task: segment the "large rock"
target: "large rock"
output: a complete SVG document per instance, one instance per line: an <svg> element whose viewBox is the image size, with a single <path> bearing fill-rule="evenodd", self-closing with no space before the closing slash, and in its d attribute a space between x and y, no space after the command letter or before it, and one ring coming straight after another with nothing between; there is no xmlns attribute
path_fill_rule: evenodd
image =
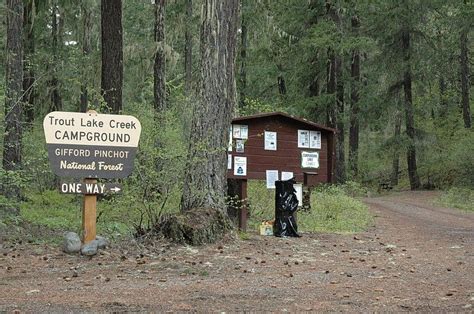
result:
<svg viewBox="0 0 474 314"><path fill-rule="evenodd" d="M78 253L81 249L81 240L78 234L74 232L68 232L64 234L63 250L64 252L69 253Z"/></svg>
<svg viewBox="0 0 474 314"><path fill-rule="evenodd" d="M96 240L98 241L98 248L100 249L104 249L109 246L109 241L104 237L100 236L96 236Z"/></svg>
<svg viewBox="0 0 474 314"><path fill-rule="evenodd" d="M98 246L99 242L97 240L93 240L93 241L83 245L81 249L81 253L86 256L93 256L97 254L99 246L98 248Z"/></svg>

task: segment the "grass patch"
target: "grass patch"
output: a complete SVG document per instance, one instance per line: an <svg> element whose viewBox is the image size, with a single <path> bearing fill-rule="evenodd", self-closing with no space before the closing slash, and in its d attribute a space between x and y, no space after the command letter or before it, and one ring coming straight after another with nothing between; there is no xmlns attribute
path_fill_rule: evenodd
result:
<svg viewBox="0 0 474 314"><path fill-rule="evenodd" d="M367 206L357 199L346 194L344 187L332 186L328 186L315 190L311 196L311 210L307 212L301 212L298 217L299 228L303 231L309 231L347 233L365 231L374 222L373 217L370 213Z"/></svg>
<svg viewBox="0 0 474 314"><path fill-rule="evenodd" d="M46 190L43 192L33 192L27 195L28 200L22 203L20 209L20 219L29 224L47 229L52 232L35 232L34 237L39 241L57 243L61 242L63 232L70 231L81 233L82 225L82 205L83 199L82 195L77 195L61 194L56 190ZM97 212L98 216L97 227L97 234L114 239L131 235L134 230L133 222L138 220L139 212L121 199L121 196L108 199L104 198L99 198L97 205ZM51 238L52 234L56 234L55 238ZM30 233L28 229L24 231Z"/></svg>
<svg viewBox="0 0 474 314"><path fill-rule="evenodd" d="M373 217L370 213L367 206L351 195L357 196L366 194L368 191L352 182L347 185L337 186L323 186L317 189L313 190L311 197L311 210L307 212L299 211L297 215L298 223L298 227L300 231L314 232L328 232L347 233L364 231L374 222ZM274 218L274 197L275 190L266 189L265 182L251 180L248 184L249 210L250 214L249 227L256 230L261 222L265 220L269 220Z"/></svg>
<svg viewBox="0 0 474 314"><path fill-rule="evenodd" d="M452 207L460 209L466 211L474 212L474 189L454 187L446 191L441 194L437 201L440 204L447 207Z"/></svg>

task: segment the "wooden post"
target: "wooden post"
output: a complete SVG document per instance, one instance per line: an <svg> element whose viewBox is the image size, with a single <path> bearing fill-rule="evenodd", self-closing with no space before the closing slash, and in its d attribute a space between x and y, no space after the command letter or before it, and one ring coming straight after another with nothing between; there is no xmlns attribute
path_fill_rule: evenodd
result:
<svg viewBox="0 0 474 314"><path fill-rule="evenodd" d="M96 239L96 214L97 194L85 194L83 201L82 226L82 241L84 245ZM84 179L84 184L93 184L97 183L97 179Z"/></svg>
<svg viewBox="0 0 474 314"><path fill-rule="evenodd" d="M248 180L244 179L242 180L238 180L241 181L240 187L240 191L239 195L242 202L241 205L239 216L239 229L242 231L246 232L247 228L247 181Z"/></svg>

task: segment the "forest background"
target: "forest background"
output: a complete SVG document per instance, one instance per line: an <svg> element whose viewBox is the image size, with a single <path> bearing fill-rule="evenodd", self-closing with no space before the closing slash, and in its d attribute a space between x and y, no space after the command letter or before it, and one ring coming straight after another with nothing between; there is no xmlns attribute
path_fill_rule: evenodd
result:
<svg viewBox="0 0 474 314"><path fill-rule="evenodd" d="M338 129L336 175L337 182L366 191L387 183L398 189L441 189L462 204L474 198L474 135L472 129L472 65L474 5L471 1L395 1L241 0L239 4L235 78L237 83L234 116L281 110ZM143 130L133 175L124 180L124 196L103 198L98 220L113 222L104 226L107 230L121 232L131 225L140 226L145 219L149 223L179 208L188 159L187 154L194 110L199 110L201 47L200 25L203 1L194 0L142 1L123 1L120 10L123 42L119 53L111 58L123 57L123 81L119 107L111 110L136 116L142 122ZM104 57L100 50L104 45L101 33L101 5L100 1L24 0L23 26L20 35L23 46L23 74L21 98L23 113L18 141L21 145L21 161L9 168L5 162L6 140L11 133L8 122L12 107L7 96L9 79L6 66L0 67L0 119L5 127L5 134L0 141L4 161L0 175L1 185L15 188L19 197L0 196L2 206L16 209L32 222L49 216L51 224L66 228L77 218L80 199L76 197L57 193L58 178L53 175L49 166L42 128L43 117L50 111L84 111L88 108L107 113L113 107L104 94ZM12 0L0 5L0 47L7 47L7 17ZM8 50L0 55L0 64L7 65ZM63 216L54 221L59 211Z"/></svg>

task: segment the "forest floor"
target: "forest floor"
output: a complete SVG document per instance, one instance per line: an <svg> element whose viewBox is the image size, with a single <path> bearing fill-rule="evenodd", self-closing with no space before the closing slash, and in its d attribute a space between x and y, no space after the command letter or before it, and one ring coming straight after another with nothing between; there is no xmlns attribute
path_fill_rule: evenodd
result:
<svg viewBox="0 0 474 314"><path fill-rule="evenodd" d="M474 312L474 214L432 205L436 192L395 192L384 196L364 199L375 216L375 226L363 233L343 235L339 234L304 233L302 238L280 238L251 234L248 240L231 240L203 247L190 247L170 245L160 241L148 248L136 242L116 243L93 258L65 254L57 247L40 244L0 243L0 312L94 312L98 311L117 312L197 311L201 312L270 311L343 311L358 312L375 311Z"/></svg>

